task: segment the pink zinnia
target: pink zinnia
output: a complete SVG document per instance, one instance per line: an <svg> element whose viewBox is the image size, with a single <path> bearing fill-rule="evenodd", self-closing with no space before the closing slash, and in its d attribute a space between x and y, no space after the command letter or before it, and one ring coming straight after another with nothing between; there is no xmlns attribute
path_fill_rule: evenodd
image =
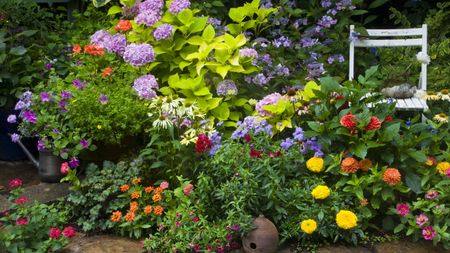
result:
<svg viewBox="0 0 450 253"><path fill-rule="evenodd" d="M75 236L76 234L76 230L71 226L67 226L69 227L64 228L63 233L64 236L69 238Z"/></svg>
<svg viewBox="0 0 450 253"><path fill-rule="evenodd" d="M438 198L439 193L437 191L431 190L427 192L425 196L426 199L430 199L431 200L436 198L437 196Z"/></svg>
<svg viewBox="0 0 450 253"><path fill-rule="evenodd" d="M397 213L404 217L408 214L409 214L409 208L408 204L400 203L401 204L397 204L396 209Z"/></svg>
<svg viewBox="0 0 450 253"><path fill-rule="evenodd" d="M19 205L19 204L23 204L27 202L28 200L28 198L23 196L20 196L22 197L17 198L15 202L15 203Z"/></svg>
<svg viewBox="0 0 450 253"><path fill-rule="evenodd" d="M160 185L160 188L164 190L168 188L169 188L169 183L167 181L163 181Z"/></svg>
<svg viewBox="0 0 450 253"><path fill-rule="evenodd" d="M446 171L446 174L449 179L450 177L450 169L449 167Z"/></svg>
<svg viewBox="0 0 450 253"><path fill-rule="evenodd" d="M183 193L188 196L191 194L193 187L193 185L192 184L188 184L185 188L184 186Z"/></svg>
<svg viewBox="0 0 450 253"><path fill-rule="evenodd" d="M422 214L420 214L420 215L416 217L416 224L420 226L418 227L421 227L428 222L428 217L426 215Z"/></svg>
<svg viewBox="0 0 450 253"><path fill-rule="evenodd" d="M28 218L26 217L21 217L16 220L16 225L24 225L28 224Z"/></svg>
<svg viewBox="0 0 450 253"><path fill-rule="evenodd" d="M49 234L50 238L55 239L59 238L61 235L61 230L58 228L51 228L49 232Z"/></svg>
<svg viewBox="0 0 450 253"><path fill-rule="evenodd" d="M15 178L9 181L9 187L12 188L18 188L22 186L23 185L23 181L22 180L18 178Z"/></svg>
<svg viewBox="0 0 450 253"><path fill-rule="evenodd" d="M422 230L422 234L425 240L433 240L433 239L436 235L436 231L434 230L432 226L428 226L426 227Z"/></svg>
<svg viewBox="0 0 450 253"><path fill-rule="evenodd" d="M65 162L61 164L60 168L60 172L65 175L68 174L70 166L69 166L68 162Z"/></svg>

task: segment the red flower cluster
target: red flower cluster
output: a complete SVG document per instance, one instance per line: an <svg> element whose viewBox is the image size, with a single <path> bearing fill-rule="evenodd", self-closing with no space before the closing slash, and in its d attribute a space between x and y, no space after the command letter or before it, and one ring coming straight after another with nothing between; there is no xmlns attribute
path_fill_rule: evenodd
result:
<svg viewBox="0 0 450 253"><path fill-rule="evenodd" d="M250 152L250 156L254 158L261 158L262 156L263 151L262 153L262 151L258 151L253 148L251 148Z"/></svg>
<svg viewBox="0 0 450 253"><path fill-rule="evenodd" d="M202 153L207 151L211 149L212 145L212 143L210 139L209 139L207 135L203 134L199 134L198 137L196 144L196 152L198 153Z"/></svg>
<svg viewBox="0 0 450 253"><path fill-rule="evenodd" d="M350 112L341 118L340 123L343 126L350 130L352 130L356 127L357 123L357 118Z"/></svg>
<svg viewBox="0 0 450 253"><path fill-rule="evenodd" d="M93 56L102 56L104 54L104 50L101 46L95 45L86 45L84 48L84 53L86 53Z"/></svg>
<svg viewBox="0 0 450 253"><path fill-rule="evenodd" d="M118 24L115 26L115 30L118 31L127 31L131 29L132 28L132 24L131 24L130 20L119 20Z"/></svg>
<svg viewBox="0 0 450 253"><path fill-rule="evenodd" d="M379 119L375 116L371 116L370 121L366 127L365 126L365 130L369 131L372 130L376 130L380 128L381 127L381 123Z"/></svg>
<svg viewBox="0 0 450 253"><path fill-rule="evenodd" d="M21 179L17 178L10 180L9 183L9 187L12 188L18 188L22 186L23 185L23 181Z"/></svg>
<svg viewBox="0 0 450 253"><path fill-rule="evenodd" d="M104 69L102 73L102 77L105 78L112 75L113 71L111 67L108 67Z"/></svg>

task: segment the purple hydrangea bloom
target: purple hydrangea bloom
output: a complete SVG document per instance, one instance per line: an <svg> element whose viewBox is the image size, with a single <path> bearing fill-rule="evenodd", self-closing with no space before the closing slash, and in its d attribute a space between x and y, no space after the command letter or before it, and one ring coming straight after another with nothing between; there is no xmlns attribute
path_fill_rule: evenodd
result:
<svg viewBox="0 0 450 253"><path fill-rule="evenodd" d="M127 43L127 41L125 35L118 33L113 36L110 37L110 40L106 41L105 40L104 46L109 52L116 53L120 55L122 55L125 50Z"/></svg>
<svg viewBox="0 0 450 253"><path fill-rule="evenodd" d="M318 21L318 25L325 28L330 28L331 26L336 24L337 22L337 20L332 18L333 17L328 16L324 16Z"/></svg>
<svg viewBox="0 0 450 253"><path fill-rule="evenodd" d="M25 122L29 122L35 124L37 122L37 118L35 113L34 112L30 110L31 111L25 111L22 116L22 117Z"/></svg>
<svg viewBox="0 0 450 253"><path fill-rule="evenodd" d="M261 8L271 8L273 5L270 0L266 0L262 1L260 5L261 5Z"/></svg>
<svg viewBox="0 0 450 253"><path fill-rule="evenodd" d="M100 104L105 105L109 102L109 100L107 96L108 95L102 94L100 94L100 96L98 100Z"/></svg>
<svg viewBox="0 0 450 253"><path fill-rule="evenodd" d="M284 139L286 140L282 140L282 143L281 141L280 145L283 149L288 150L294 143L294 141L292 139L288 138Z"/></svg>
<svg viewBox="0 0 450 253"><path fill-rule="evenodd" d="M337 2L336 3L336 9L339 10L345 10L347 8L351 10L356 8L352 4L352 0L341 0Z"/></svg>
<svg viewBox="0 0 450 253"><path fill-rule="evenodd" d="M255 49L251 48L243 48L239 50L239 55L242 57L257 57L258 55L257 51Z"/></svg>
<svg viewBox="0 0 450 253"><path fill-rule="evenodd" d="M60 94L61 98L64 99L69 99L73 96L72 95L70 92L66 91L62 91Z"/></svg>
<svg viewBox="0 0 450 253"><path fill-rule="evenodd" d="M301 25L305 26L309 23L308 22L307 18L303 18L305 19L298 19L294 21L293 26L296 30L297 29L301 26L303 26Z"/></svg>
<svg viewBox="0 0 450 253"><path fill-rule="evenodd" d="M27 106L24 101L20 100L16 103L15 108L15 110L22 110L26 108L27 108Z"/></svg>
<svg viewBox="0 0 450 253"><path fill-rule="evenodd" d="M277 93L273 93L266 96L256 103L255 110L262 116L271 116L271 113L270 113L265 110L264 111L264 107L268 105L272 105L278 103L279 100L283 98L281 94Z"/></svg>
<svg viewBox="0 0 450 253"><path fill-rule="evenodd" d="M17 122L17 118L15 114L12 114L7 117L7 122L12 124Z"/></svg>
<svg viewBox="0 0 450 253"><path fill-rule="evenodd" d="M154 51L152 46L148 44L138 44L132 43L125 48L125 53L124 51L123 57L125 61L126 62L134 66L142 66L155 60L156 55Z"/></svg>
<svg viewBox="0 0 450 253"><path fill-rule="evenodd" d="M73 157L69 162L69 166L72 168L77 168L79 165L79 160L75 157Z"/></svg>
<svg viewBox="0 0 450 253"><path fill-rule="evenodd" d="M208 153L212 156L214 155L221 146L221 136L219 132L216 131L209 136L209 137L212 143L212 146Z"/></svg>
<svg viewBox="0 0 450 253"><path fill-rule="evenodd" d="M237 95L238 91L234 81L232 80L224 80L218 84L217 91L217 95L222 96L233 96Z"/></svg>
<svg viewBox="0 0 450 253"><path fill-rule="evenodd" d="M161 25L160 25L154 30L153 35L156 41L167 39L171 38L174 30L174 28L172 25L168 24L163 24Z"/></svg>
<svg viewBox="0 0 450 253"><path fill-rule="evenodd" d="M332 5L331 0L322 0L321 2L321 6L325 8L328 8Z"/></svg>
<svg viewBox="0 0 450 253"><path fill-rule="evenodd" d="M156 11L161 12L162 9L164 5L164 0L147 0L137 5L140 13L151 11Z"/></svg>
<svg viewBox="0 0 450 253"><path fill-rule="evenodd" d="M81 145L83 149L87 149L89 146L89 144L87 140L83 139L81 140L80 140L79 144Z"/></svg>
<svg viewBox="0 0 450 253"><path fill-rule="evenodd" d="M262 73L260 73L256 75L252 78L252 82L257 85L259 86L263 86L267 84L270 81L271 77L267 77Z"/></svg>
<svg viewBox="0 0 450 253"><path fill-rule="evenodd" d="M282 36L274 40L272 44L277 48L282 47L282 46L285 47L290 47L292 43L291 43L290 39L284 36Z"/></svg>
<svg viewBox="0 0 450 253"><path fill-rule="evenodd" d="M51 97L49 93L45 92L41 92L40 95L41 102L49 102L51 101Z"/></svg>
<svg viewBox="0 0 450 253"><path fill-rule="evenodd" d="M11 135L11 141L14 143L18 142L20 138L20 135L16 134L18 133L14 133L12 134Z"/></svg>
<svg viewBox="0 0 450 253"><path fill-rule="evenodd" d="M323 63L312 63L307 65L308 77L305 79L310 80L320 77L323 74L325 73L324 66L323 68Z"/></svg>
<svg viewBox="0 0 450 253"><path fill-rule="evenodd" d="M260 57L261 61L262 61L267 64L270 65L272 64L272 59L270 55L269 54L265 54Z"/></svg>
<svg viewBox="0 0 450 253"><path fill-rule="evenodd" d="M155 77L153 75L149 74L150 75L145 75L141 76L134 81L133 87L136 91L137 92L139 97L143 98L148 100L156 97L157 95L154 89L158 89L158 84Z"/></svg>
<svg viewBox="0 0 450 253"><path fill-rule="evenodd" d="M142 12L136 16L135 21L138 24L143 24L146 26L152 26L156 23L161 20L161 14L159 11L153 10L154 11L150 10L148 11Z"/></svg>
<svg viewBox="0 0 450 253"><path fill-rule="evenodd" d="M207 23L213 25L215 27L217 27L221 25L222 21L220 19L209 17Z"/></svg>
<svg viewBox="0 0 450 253"><path fill-rule="evenodd" d="M301 42L302 46L302 47L307 48L311 47L315 45L320 44L318 39L308 38L302 38L300 42Z"/></svg>
<svg viewBox="0 0 450 253"><path fill-rule="evenodd" d="M38 140L37 145L37 147L38 151L42 151L46 149L46 147L44 141L45 140L40 140L42 139Z"/></svg>
<svg viewBox="0 0 450 253"><path fill-rule="evenodd" d="M243 138L252 131L255 135L262 133L268 135L272 135L272 126L265 120L261 120L261 118L257 116L247 116L243 121L239 121L236 123L237 127L237 128L232 134L232 139L241 139Z"/></svg>
<svg viewBox="0 0 450 253"><path fill-rule="evenodd" d="M190 7L191 4L189 0L173 0L169 7L169 11L174 14L177 14L183 10Z"/></svg>
<svg viewBox="0 0 450 253"><path fill-rule="evenodd" d="M304 132L302 128L298 127L297 127L294 132L293 135L294 140L299 141L303 141L304 139Z"/></svg>
<svg viewBox="0 0 450 253"><path fill-rule="evenodd" d="M286 68L288 67L281 65L283 64L278 64L275 68L276 74L279 76L289 76L290 74L289 68Z"/></svg>
<svg viewBox="0 0 450 253"><path fill-rule="evenodd" d="M92 45L93 44L95 44L100 46L103 47L111 40L111 34L108 32L104 30L98 30L90 37Z"/></svg>

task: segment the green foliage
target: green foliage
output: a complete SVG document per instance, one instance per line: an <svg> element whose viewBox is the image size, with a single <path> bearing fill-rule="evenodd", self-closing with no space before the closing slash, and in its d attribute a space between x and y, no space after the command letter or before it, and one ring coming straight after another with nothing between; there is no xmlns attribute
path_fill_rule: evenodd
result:
<svg viewBox="0 0 450 253"><path fill-rule="evenodd" d="M0 236L0 250L5 252L20 253L36 252L40 253L49 252L55 252L61 249L69 242L68 238L62 235L58 238L53 239L49 237L50 228L58 228L62 230L62 226L66 224L68 220L68 213L57 208L55 204L48 205L36 202L33 204L22 203L22 204L15 203L25 191L21 188L11 189L8 198L10 202L9 210L3 212L0 216L0 221L2 224ZM16 221L26 218L26 224L16 224Z"/></svg>

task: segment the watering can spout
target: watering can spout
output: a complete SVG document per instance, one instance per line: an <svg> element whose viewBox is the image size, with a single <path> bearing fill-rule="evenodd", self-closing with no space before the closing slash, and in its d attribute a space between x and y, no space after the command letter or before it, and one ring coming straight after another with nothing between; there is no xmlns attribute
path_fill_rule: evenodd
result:
<svg viewBox="0 0 450 253"><path fill-rule="evenodd" d="M17 142L18 144L22 149L28 158L32 161L33 165L35 165L35 167L39 168L39 162L31 153L25 146L21 141L20 138Z"/></svg>

